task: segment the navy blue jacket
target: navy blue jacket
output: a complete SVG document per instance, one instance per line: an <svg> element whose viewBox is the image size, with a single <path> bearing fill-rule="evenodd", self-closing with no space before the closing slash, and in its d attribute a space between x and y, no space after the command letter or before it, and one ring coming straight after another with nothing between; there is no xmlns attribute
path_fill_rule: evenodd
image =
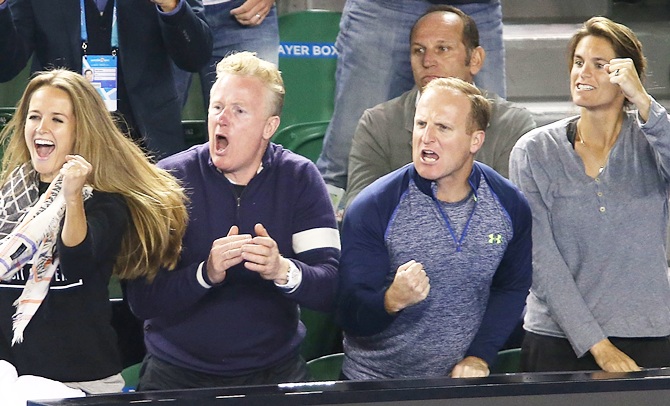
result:
<svg viewBox="0 0 670 406"><path fill-rule="evenodd" d="M176 270L161 271L152 284L142 280L130 281L127 291L131 308L138 317L145 320L145 343L150 354L176 365L202 372L224 376L237 376L267 368L297 353L306 330L300 322L298 305L321 311L331 311L334 307L340 251L339 235L332 206L324 183L312 161L270 143L263 158L263 170L254 176L238 198L233 186L211 162L208 146L206 142L161 161L158 166L169 170L182 181L190 198L188 227L183 240L183 251ZM229 269L223 283L209 288L202 285L208 279L198 269L201 263L207 260L213 241L226 235L231 226L238 225L241 234L254 234L255 223L261 223L276 242L281 255L291 260L302 272L302 282L294 292L288 293L239 264Z"/></svg>
<svg viewBox="0 0 670 406"><path fill-rule="evenodd" d="M181 123L181 107L173 79L171 61L184 70L196 72L208 62L212 51L212 35L205 19L201 0L184 0L181 9L174 15L159 14L155 4L147 0L116 0L118 12L119 50L119 65L123 71L125 89L138 133L145 137L149 148L156 153L168 155L184 149L184 138ZM44 70L50 67L64 67L77 72L82 72L82 56L80 26L80 0L8 0L9 7L0 10L0 82L10 81L23 70L30 58L34 55L32 71Z"/></svg>

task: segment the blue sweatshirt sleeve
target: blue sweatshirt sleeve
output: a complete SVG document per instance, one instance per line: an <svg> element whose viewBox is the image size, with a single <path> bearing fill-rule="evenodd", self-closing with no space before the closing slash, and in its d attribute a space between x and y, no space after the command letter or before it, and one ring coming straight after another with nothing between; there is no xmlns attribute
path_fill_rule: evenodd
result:
<svg viewBox="0 0 670 406"><path fill-rule="evenodd" d="M388 288L387 275L391 270L390 260L385 241L386 228L393 212L408 182L408 172L406 168L390 175L364 189L348 208L344 219L342 231L342 256L340 268L340 291L337 315L338 322L347 333L357 336L369 336L383 331L395 320L395 316L388 313L384 306L385 294Z"/></svg>

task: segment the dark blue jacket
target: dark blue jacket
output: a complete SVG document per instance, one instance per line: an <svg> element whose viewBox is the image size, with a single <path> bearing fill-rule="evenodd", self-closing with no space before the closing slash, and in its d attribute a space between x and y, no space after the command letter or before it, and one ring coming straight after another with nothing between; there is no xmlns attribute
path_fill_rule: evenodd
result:
<svg viewBox="0 0 670 406"><path fill-rule="evenodd" d="M208 62L212 51L212 41L211 32L206 22L201 0L182 0L181 9L174 15L159 14L155 4L147 0L116 0L118 12L119 47L119 65L123 72L127 102L131 108L137 132L146 138L148 146L154 152L168 155L184 149L183 132L181 125L181 107L173 79L171 61L184 70L196 72ZM50 67L63 67L78 72L82 72L82 47L80 29L80 0L8 0L9 7L0 10L0 82L10 81L23 70L33 55L32 71L44 70Z"/></svg>
<svg viewBox="0 0 670 406"><path fill-rule="evenodd" d="M145 320L145 342L150 353L173 364L198 371L226 376L237 376L269 367L297 353L305 332L304 327L299 321L299 305L324 312L334 309L340 251L339 236L331 202L320 174L312 162L277 145L271 143L263 158L263 170L253 178L238 198L231 183L211 163L208 144L203 144L163 160L158 164L182 180L189 196L189 225L183 240L183 251L176 269L172 271L161 271L151 284L141 280L129 282L127 291L132 311L140 318ZM238 225L241 234L254 234L255 223L263 224L277 244L281 255L291 260L302 272L302 282L295 292L287 293L240 264L229 269L223 283L207 289L198 280L198 268L208 257L213 241L226 235L231 226Z"/></svg>

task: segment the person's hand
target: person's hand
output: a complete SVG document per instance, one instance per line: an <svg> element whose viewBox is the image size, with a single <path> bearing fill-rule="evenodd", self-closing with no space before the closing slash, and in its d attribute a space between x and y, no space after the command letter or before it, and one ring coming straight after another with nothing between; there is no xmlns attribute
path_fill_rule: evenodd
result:
<svg viewBox="0 0 670 406"><path fill-rule="evenodd" d="M600 368L607 372L625 372L640 371L641 369L634 360L614 346L609 339L604 339L594 345L590 350Z"/></svg>
<svg viewBox="0 0 670 406"><path fill-rule="evenodd" d="M455 365L450 374L451 378L461 378L484 377L488 376L490 372L487 363L481 358L473 356L468 356Z"/></svg>
<svg viewBox="0 0 670 406"><path fill-rule="evenodd" d="M254 228L256 235L252 240L241 247L242 257L245 261L245 267L250 270L258 273L263 279L272 280L281 285L286 284L288 276L289 266L288 260L282 257L279 253L278 247L276 243L269 235L263 224L256 224Z"/></svg>
<svg viewBox="0 0 670 406"><path fill-rule="evenodd" d="M168 13L172 11L177 7L179 0L150 0L150 1L158 6L163 12Z"/></svg>
<svg viewBox="0 0 670 406"><path fill-rule="evenodd" d="M274 0L246 0L241 6L231 10L230 14L235 17L240 24L252 26L260 25L271 9L274 3Z"/></svg>
<svg viewBox="0 0 670 406"><path fill-rule="evenodd" d="M627 99L636 106L642 119L646 122L648 118L651 101L649 95L642 84L632 59L628 58L616 58L611 60L606 66L608 70L611 83L616 84L620 87L622 92Z"/></svg>
<svg viewBox="0 0 670 406"><path fill-rule="evenodd" d="M239 234L239 228L236 226L232 226L229 231L226 237L215 240L212 245L206 265L206 270L209 280L216 284L224 281L228 269L242 262L241 248L244 244L248 244L252 238L250 234Z"/></svg>
<svg viewBox="0 0 670 406"><path fill-rule="evenodd" d="M384 303L386 311L390 314L394 314L407 307L411 306L424 300L427 296L430 290L429 278L426 274L422 264L412 260L398 267L393 281L385 293Z"/></svg>
<svg viewBox="0 0 670 406"><path fill-rule="evenodd" d="M62 186L63 190L63 194L67 203L78 202L83 202L82 190L87 181L89 175L92 171L92 165L82 157L78 155L66 155L66 161L60 170L60 173L63 177L63 181Z"/></svg>

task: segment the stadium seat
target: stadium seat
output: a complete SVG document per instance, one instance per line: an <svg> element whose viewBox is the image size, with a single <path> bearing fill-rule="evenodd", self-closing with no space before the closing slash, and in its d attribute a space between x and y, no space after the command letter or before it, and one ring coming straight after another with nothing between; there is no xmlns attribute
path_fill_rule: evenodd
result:
<svg viewBox="0 0 670 406"><path fill-rule="evenodd" d="M336 325L333 314L320 312L302 308L301 311L301 320L305 326L307 331L301 347L301 355L306 361L310 361L319 357L341 351L342 349L342 336L341 329Z"/></svg>
<svg viewBox="0 0 670 406"><path fill-rule="evenodd" d="M495 362L493 364L490 369L490 373L493 374L514 373L521 372L520 363L521 348L514 348L505 350L499 352Z"/></svg>
<svg viewBox="0 0 670 406"><path fill-rule="evenodd" d="M113 275L110 279L108 286L109 296L110 301L123 301L123 294L120 282L118 278Z"/></svg>
<svg viewBox="0 0 670 406"><path fill-rule="evenodd" d="M202 144L208 140L207 125L205 120L182 120L182 126L184 134L184 138L186 146L190 147L197 144Z"/></svg>
<svg viewBox="0 0 670 406"><path fill-rule="evenodd" d="M316 121L296 124L286 127L278 131L273 137L272 141L283 146L283 147L308 158L314 162L318 159L322 148L323 140L329 121Z"/></svg>
<svg viewBox="0 0 670 406"><path fill-rule="evenodd" d="M308 371L313 381L327 381L340 380L341 369L344 358L344 353L336 353L323 356L308 362L307 363Z"/></svg>
<svg viewBox="0 0 670 406"><path fill-rule="evenodd" d="M127 367L122 370L121 374L125 382L125 385L122 392L131 392L135 391L139 382L139 376L142 363L140 362Z"/></svg>
<svg viewBox="0 0 670 406"><path fill-rule="evenodd" d="M109 297L112 312L111 317L111 324L117 335L118 344L121 355L122 366L125 368L141 362L146 352L143 337L143 322L136 318L130 309L128 302L124 298L122 284L116 276L112 276L108 285Z"/></svg>
<svg viewBox="0 0 670 406"><path fill-rule="evenodd" d="M307 10L279 16L279 34L280 40L279 67L281 71L286 91L280 129L297 123L330 120L333 110L336 64L337 60L334 45L338 33L341 13L321 10Z"/></svg>

